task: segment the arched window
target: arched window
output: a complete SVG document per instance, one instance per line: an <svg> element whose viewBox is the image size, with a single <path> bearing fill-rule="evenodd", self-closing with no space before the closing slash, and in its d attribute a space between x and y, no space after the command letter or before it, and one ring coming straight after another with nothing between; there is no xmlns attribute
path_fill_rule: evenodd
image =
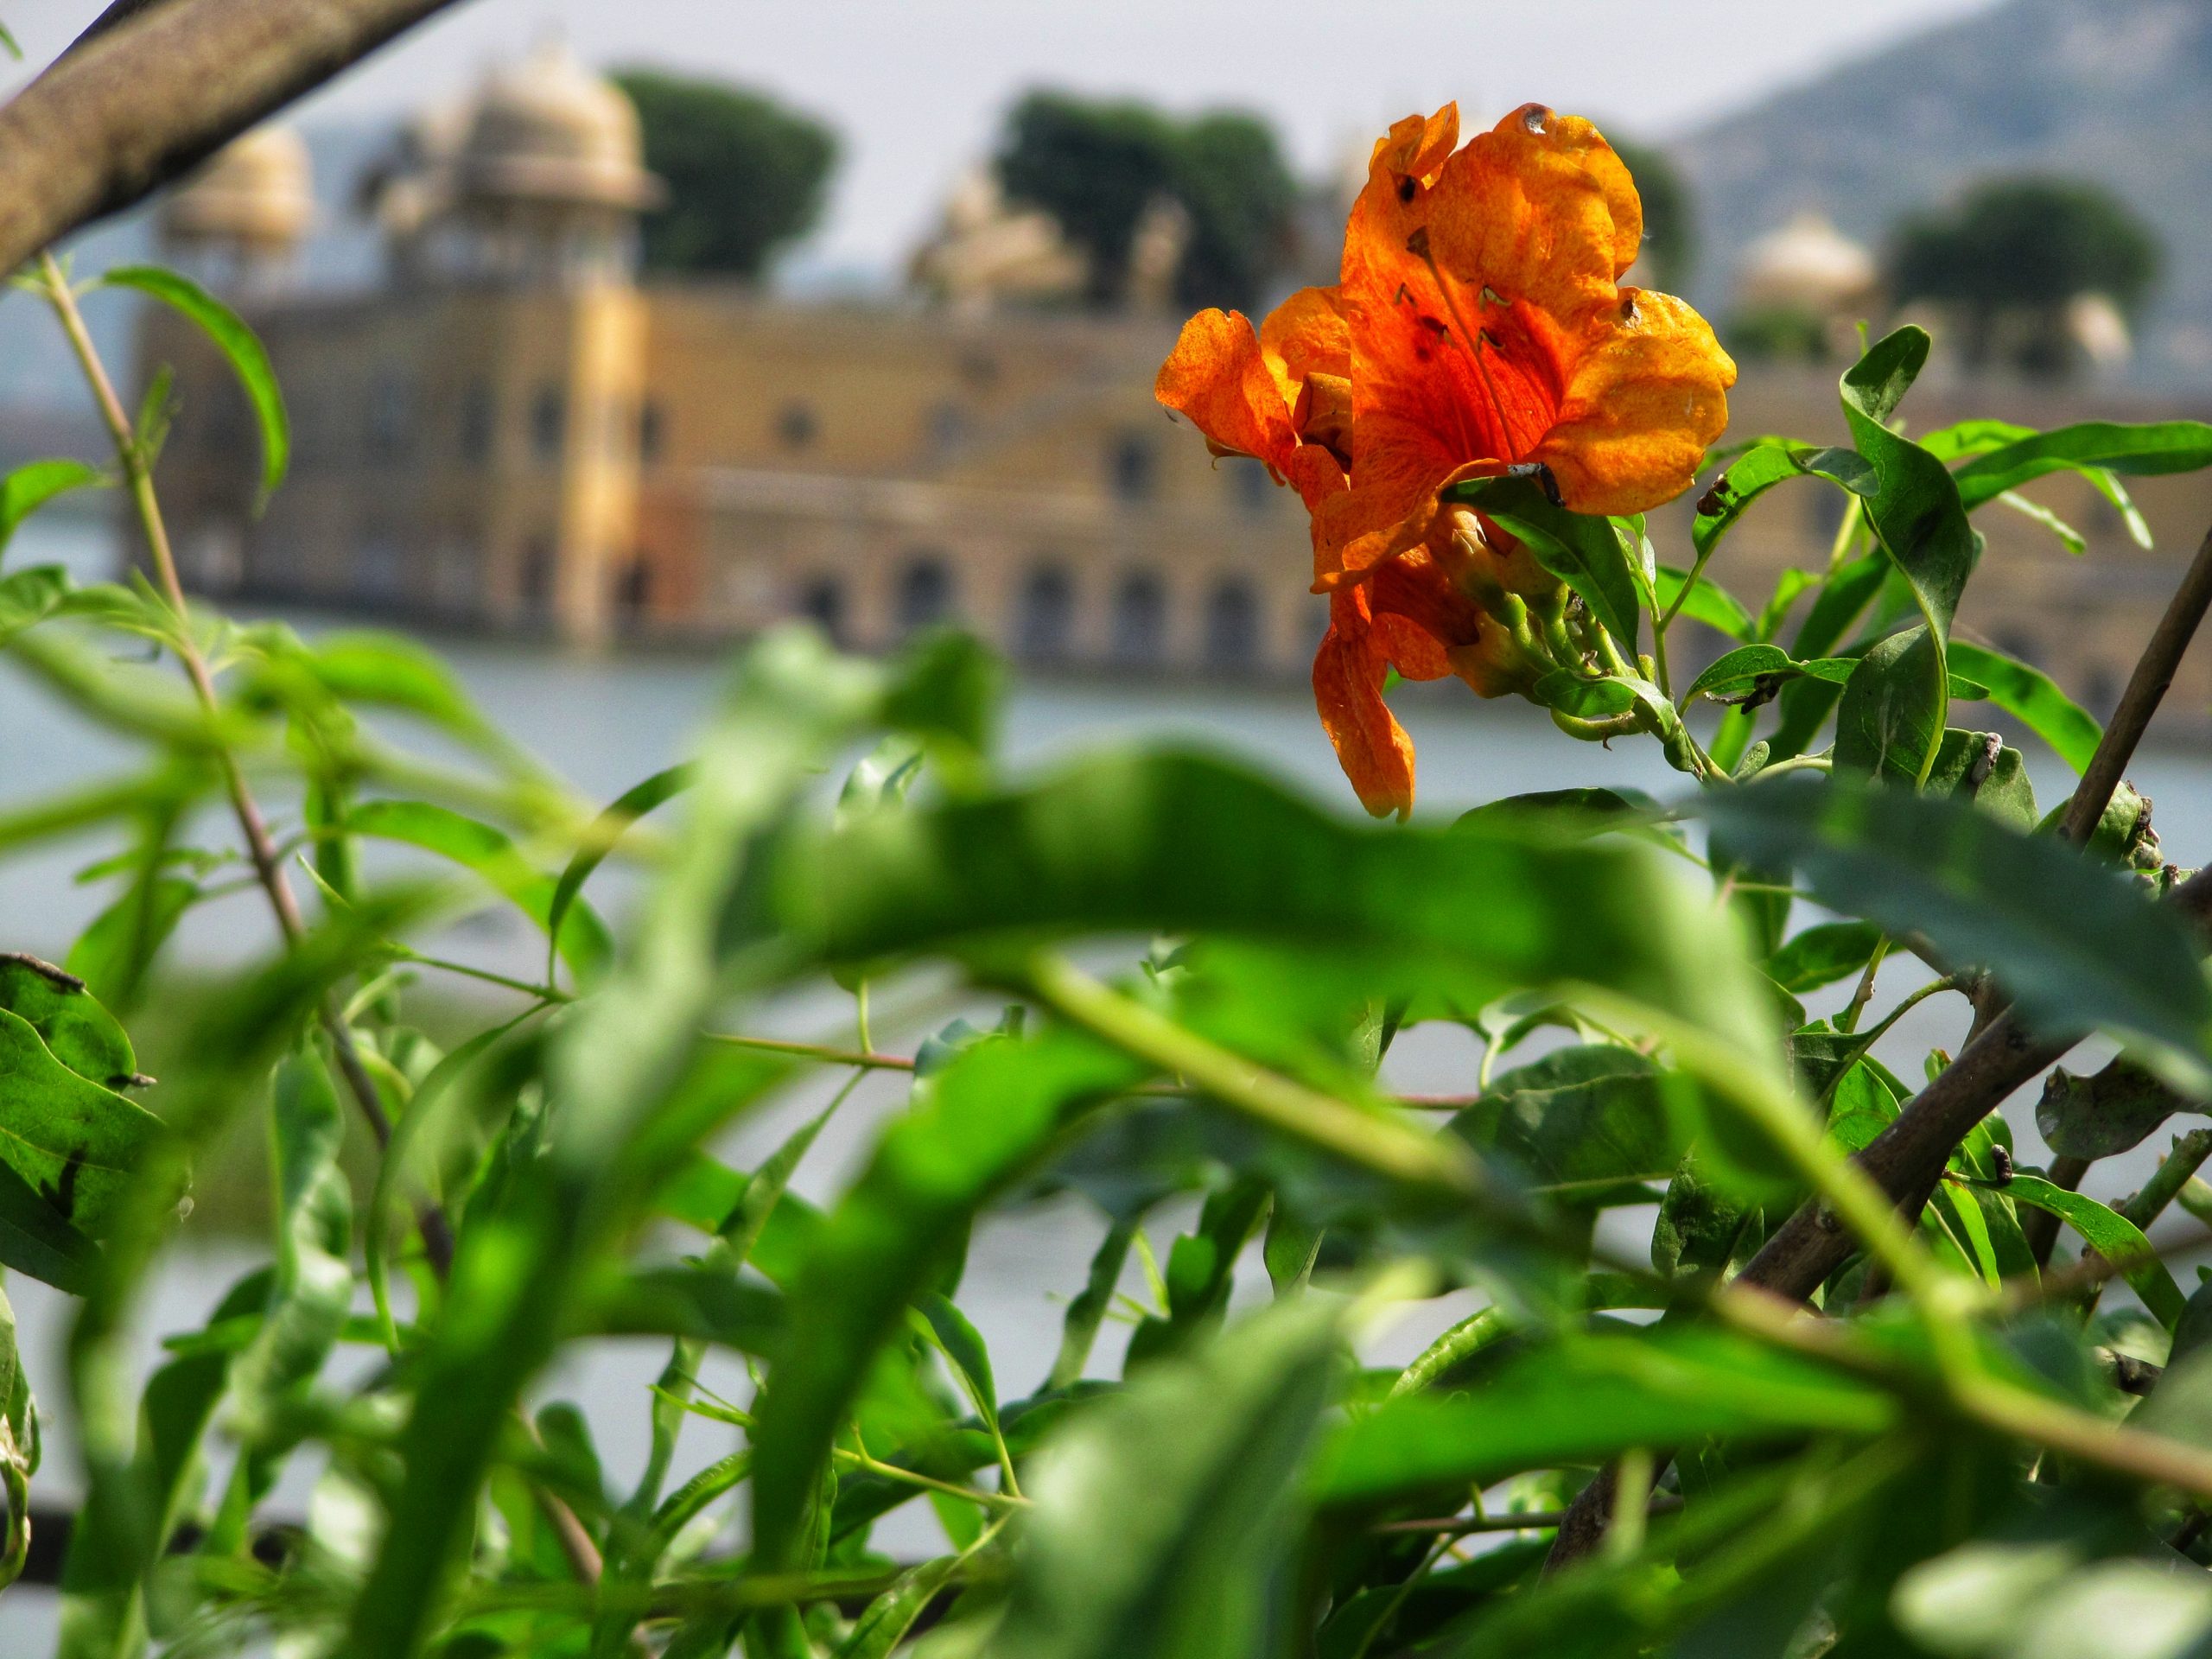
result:
<svg viewBox="0 0 2212 1659"><path fill-rule="evenodd" d="M462 396L459 427L459 447L463 461L480 465L491 457L496 422L496 408L492 387L481 378L470 382Z"/></svg>
<svg viewBox="0 0 2212 1659"><path fill-rule="evenodd" d="M1157 482L1157 451L1152 440L1135 434L1125 434L1116 442L1109 454L1109 478L1114 494L1124 501L1147 500L1154 493Z"/></svg>
<svg viewBox="0 0 2212 1659"><path fill-rule="evenodd" d="M1072 582L1063 569L1048 563L1032 570L1022 588L1016 630L1016 651L1026 660L1047 662L1063 658L1068 654L1073 630L1074 594Z"/></svg>
<svg viewBox="0 0 2212 1659"><path fill-rule="evenodd" d="M1166 617L1166 596L1159 577L1148 571L1137 571L1126 575L1116 592L1112 615L1112 653L1115 660L1124 664L1142 665L1159 663L1164 652Z"/></svg>
<svg viewBox="0 0 2212 1659"><path fill-rule="evenodd" d="M645 555L641 552L635 556L619 578L618 601L627 620L635 620L644 613L651 602L652 589L652 569Z"/></svg>
<svg viewBox="0 0 2212 1659"><path fill-rule="evenodd" d="M404 458L408 449L414 421L411 391L406 382L391 372L380 373L371 387L368 411L367 448L372 461L388 462Z"/></svg>
<svg viewBox="0 0 2212 1659"><path fill-rule="evenodd" d="M778 437L785 448L796 451L810 448L819 434L819 420L814 408L804 399L787 402L779 412L776 423Z"/></svg>
<svg viewBox="0 0 2212 1659"><path fill-rule="evenodd" d="M542 385L533 400L531 416L531 446L535 457L544 463L559 460L566 437L566 405L564 394L559 386Z"/></svg>
<svg viewBox="0 0 2212 1659"><path fill-rule="evenodd" d="M518 595L524 611L534 619L542 619L550 613L554 597L556 553L550 537L540 536L532 537L524 549L518 575Z"/></svg>
<svg viewBox="0 0 2212 1659"><path fill-rule="evenodd" d="M942 452L955 448L967 439L972 429L972 421L967 410L956 401L944 400L933 404L928 411L925 422L926 439L931 449Z"/></svg>
<svg viewBox="0 0 2212 1659"><path fill-rule="evenodd" d="M1242 576L1229 576L1217 583L1208 599L1205 618L1205 665L1217 669L1235 670L1250 667L1259 657L1259 605L1251 583Z"/></svg>
<svg viewBox="0 0 2212 1659"><path fill-rule="evenodd" d="M897 622L901 633L918 632L950 619L955 609L955 586L953 578L943 558L934 554L923 554L912 560L899 577L896 604Z"/></svg>
<svg viewBox="0 0 2212 1659"><path fill-rule="evenodd" d="M843 643L845 625L845 596L842 583L836 576L825 575L810 579L799 591L798 612L820 627L833 645Z"/></svg>

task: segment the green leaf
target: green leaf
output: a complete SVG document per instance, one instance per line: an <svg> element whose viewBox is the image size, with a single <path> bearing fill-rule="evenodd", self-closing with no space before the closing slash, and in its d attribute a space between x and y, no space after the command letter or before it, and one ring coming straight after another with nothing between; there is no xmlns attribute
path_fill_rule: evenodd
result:
<svg viewBox="0 0 2212 1659"><path fill-rule="evenodd" d="M554 956L569 912L590 876L613 851L629 827L689 786L692 772L688 766L677 765L651 775L624 792L595 818L556 883L548 904L544 925L549 942L548 981L552 979Z"/></svg>
<svg viewBox="0 0 2212 1659"><path fill-rule="evenodd" d="M0 555L3 555L6 548L22 522L48 502L67 493L86 487L104 486L110 481L105 471L77 460L58 459L32 461L0 477Z"/></svg>
<svg viewBox="0 0 2212 1659"><path fill-rule="evenodd" d="M1956 483L1939 459L1888 428L1897 404L1925 364L1930 343L1926 331L1907 324L1876 344L1841 378L1843 404L1857 448L1874 467L1880 486L1864 509L1881 545L1904 575L1939 645L1948 639L1960 596L1978 556L1978 545Z"/></svg>
<svg viewBox="0 0 2212 1659"><path fill-rule="evenodd" d="M2089 1245L2111 1262L2134 1261L2124 1276L2154 1317L2171 1332L2181 1317L2185 1301L2171 1275L2140 1230L2123 1217L2091 1198L2058 1186L2038 1176L2019 1173L2001 1186L2004 1195L2013 1202L2041 1209L2060 1217Z"/></svg>
<svg viewBox="0 0 2212 1659"><path fill-rule="evenodd" d="M54 613L69 594L71 584L67 572L59 565L34 566L0 579L0 645Z"/></svg>
<svg viewBox="0 0 2212 1659"><path fill-rule="evenodd" d="M1532 701L1584 720L1599 720L1628 714L1641 707L1658 715L1662 722L1672 722L1674 712L1670 703L1655 685L1637 676L1611 675L1593 678L1572 670L1557 670L1543 675L1528 692Z"/></svg>
<svg viewBox="0 0 2212 1659"><path fill-rule="evenodd" d="M2109 1026L2193 1054L2212 1025L2212 1005L2190 938L2179 922L2126 878L2050 837L2018 833L1983 810L1896 789L1855 787L1840 776L1824 784L1787 778L1734 791L1709 792L1699 804L1718 827L1759 857L1796 868L1817 897L1834 909L1874 922L1893 935L1923 933L1948 961L1990 966L2029 1024L2057 1035Z"/></svg>
<svg viewBox="0 0 2212 1659"><path fill-rule="evenodd" d="M320 1052L305 1046L279 1065L271 1090L270 1157L276 1180L275 1269L261 1327L231 1369L232 1427L245 1445L210 1543L218 1554L245 1547L253 1512L275 1485L289 1448L281 1438L283 1415L305 1405L321 1370L344 1329L353 1295L351 1192L338 1161L344 1138L344 1113Z"/></svg>
<svg viewBox="0 0 2212 1659"><path fill-rule="evenodd" d="M195 1496L202 1465L200 1446L224 1390L232 1356L223 1346L209 1346L174 1359L154 1370L137 1404L135 1454L120 1479L93 1485L72 1530L61 1577L63 1659L112 1659L143 1650L145 1632L140 1599L146 1579ZM253 1316L268 1295L270 1271L263 1268L233 1285L207 1319L208 1331Z"/></svg>
<svg viewBox="0 0 2212 1659"><path fill-rule="evenodd" d="M1752 691L1762 677L1790 676L1799 671L1793 658L1778 647L1766 644L1750 644L1728 651L1698 675L1684 695L1686 699L1702 694L1719 697L1738 697Z"/></svg>
<svg viewBox="0 0 2212 1659"><path fill-rule="evenodd" d="M2067 552L2077 557L2087 553L2087 540L2077 530L2050 508L2015 493L2008 492L1997 498L1999 503L2049 530L2059 541Z"/></svg>
<svg viewBox="0 0 2212 1659"><path fill-rule="evenodd" d="M111 1090L136 1086L146 1081L138 1076L137 1053L120 1024L103 1007L83 982L29 957L0 955L0 1007L29 1022L56 1058L82 1077Z"/></svg>
<svg viewBox="0 0 2212 1659"><path fill-rule="evenodd" d="M1708 577L1702 575L1681 605L1680 614L1698 620L1732 638L1743 640L1753 638L1754 621L1744 605ZM1687 571L1662 564L1656 569L1656 593L1662 614L1674 606L1689 579Z"/></svg>
<svg viewBox="0 0 2212 1659"><path fill-rule="evenodd" d="M2036 830L2039 820L2032 787L2020 752L2003 745L1996 734L1948 728L1923 786L1925 794L1971 799L1978 809L1994 815L2024 833Z"/></svg>
<svg viewBox="0 0 2212 1659"><path fill-rule="evenodd" d="M1768 962L1767 971L1784 989L1796 993L1815 989L1861 971L1882 936L1880 930L1861 921L1818 924L1794 935Z"/></svg>
<svg viewBox="0 0 2212 1659"><path fill-rule="evenodd" d="M1166 1270L1168 1318L1147 1317L1133 1333L1124 1367L1125 1376L1163 1355L1180 1351L1200 1335L1212 1331L1226 1313L1237 1259L1268 1212L1270 1192L1262 1182L1248 1175L1207 1196L1196 1230L1174 1240Z"/></svg>
<svg viewBox="0 0 2212 1659"><path fill-rule="evenodd" d="M831 655L809 630L777 630L745 653L698 759L688 810L645 908L639 937L652 940L564 1021L550 1045L548 1092L560 1103L541 1145L462 1227L449 1285L448 1313L413 1363L416 1403L397 1442L403 1477L388 1505L390 1522L350 1617L346 1650L364 1659L410 1659L422 1646L452 1564L475 1533L481 1486L504 1426L528 1382L551 1352L588 1266L642 1219L654 1196L734 1116L757 1103L791 1069L781 1063L702 1047L698 1034L726 986L727 926L739 893L753 873L751 851L829 761L881 709L883 678L873 668Z"/></svg>
<svg viewBox="0 0 2212 1659"><path fill-rule="evenodd" d="M69 1294L81 1295L86 1293L99 1261L99 1248L73 1224L44 1196L10 1166L0 1164L0 1265L20 1272Z"/></svg>
<svg viewBox="0 0 2212 1659"><path fill-rule="evenodd" d="M1766 1000L1731 923L1655 848L1618 836L1555 845L1506 827L1375 829L1325 816L1264 780L1215 760L1170 752L1096 757L1031 788L874 817L834 836L807 838L789 849L777 883L780 910L791 932L831 962L868 961L927 950L982 951L1073 934L1209 934L1269 942L1373 977L1369 995L1402 988L1453 1002L1470 1016L1505 991L1574 982L1607 988L1728 1037L1749 1054L1771 1049Z"/></svg>
<svg viewBox="0 0 2212 1659"><path fill-rule="evenodd" d="M0 1545L0 1590L15 1582L25 1567L30 1542L29 1481L38 1462L39 1434L36 1412L18 1350L16 1318L4 1293L0 1291L0 1496L4 1496L8 1516L4 1545Z"/></svg>
<svg viewBox="0 0 2212 1659"><path fill-rule="evenodd" d="M2022 436L1980 455L1959 470L1955 480L1963 504L1969 511L2035 478L2061 470L2098 471L2143 477L2193 471L2212 465L2212 426L2190 420L2144 424L2091 422Z"/></svg>
<svg viewBox="0 0 2212 1659"><path fill-rule="evenodd" d="M1686 1151L1668 1109L1664 1083L1649 1058L1614 1044L1567 1047L1497 1077L1480 1101L1454 1116L1450 1127L1481 1152L1505 1154L1567 1206L1593 1208L1647 1201L1645 1183L1669 1179Z"/></svg>
<svg viewBox="0 0 2212 1659"><path fill-rule="evenodd" d="M1630 1449L1677 1446L1708 1437L1766 1442L1815 1433L1872 1437L1898 1421L1899 1404L1888 1392L1823 1366L1716 1331L1684 1326L1625 1336L1576 1338L1539 1348L1500 1367L1494 1375L1446 1396L1432 1392L1399 1395L1336 1432L1318 1459L1313 1489L1323 1505L1367 1510L1493 1482L1527 1470L1597 1462Z"/></svg>
<svg viewBox="0 0 2212 1659"><path fill-rule="evenodd" d="M996 1422L997 1393L987 1345L969 1319L944 1296L932 1293L921 1298L916 1313L929 1332L934 1344L950 1363L980 1416L988 1423Z"/></svg>
<svg viewBox="0 0 2212 1659"><path fill-rule="evenodd" d="M1923 626L1889 637L1872 646L1852 669L1837 709L1834 754L1835 767L1916 788L1931 761L1930 747L1939 742L1948 704L1942 657L1932 634Z"/></svg>
<svg viewBox="0 0 2212 1659"><path fill-rule="evenodd" d="M1122 1394L1104 1399L1070 1423L1034 1458L1022 1541L1005 1617L991 1651L1027 1659L1259 1659L1288 1610L1282 1562L1290 1551L1299 1506L1297 1478L1313 1442L1336 1367L1338 1337L1335 1313L1313 1299L1293 1299L1245 1321L1194 1355L1156 1364Z"/></svg>
<svg viewBox="0 0 2212 1659"><path fill-rule="evenodd" d="M1717 1279L1728 1264L1755 1213L1712 1179L1694 1152L1685 1157L1668 1186L1655 1224L1650 1254L1655 1269L1669 1278Z"/></svg>
<svg viewBox="0 0 2212 1659"><path fill-rule="evenodd" d="M0 1159L52 1206L62 1219L92 1238L105 1237L137 1196L133 1179L153 1147L167 1134L160 1121L138 1105L74 1073L58 1059L26 1019L0 1010Z"/></svg>
<svg viewBox="0 0 2212 1659"><path fill-rule="evenodd" d="M1948 660L1955 672L1986 688L1989 699L2036 733L2077 773L2085 770L2104 734L2097 720L2068 697L2047 675L2001 652L1955 639L1948 647Z"/></svg>
<svg viewBox="0 0 2212 1659"><path fill-rule="evenodd" d="M510 758L514 748L480 712L449 666L434 652L411 640L385 633L344 632L320 638L297 652L303 665L325 690L345 703L385 708L416 715L476 747Z"/></svg>
<svg viewBox="0 0 2212 1659"><path fill-rule="evenodd" d="M949 1554L909 1568L867 1607L843 1643L836 1649L835 1659L887 1659L951 1578L963 1558Z"/></svg>
<svg viewBox="0 0 2212 1659"><path fill-rule="evenodd" d="M2139 1143L2177 1112L2201 1110L2145 1067L2121 1056L2092 1076L2080 1076L2056 1066L2047 1075L2036 1112L2037 1129L2053 1152L2063 1156L2095 1160L2129 1150Z"/></svg>
<svg viewBox="0 0 2212 1659"><path fill-rule="evenodd" d="M1538 563L1577 592L1624 652L1633 655L1639 632L1637 585L1628 555L1610 519L1573 513L1552 502L1536 480L1526 476L1465 480L1445 493L1444 499L1469 505L1509 534L1521 539Z"/></svg>
<svg viewBox="0 0 2212 1659"><path fill-rule="evenodd" d="M1786 480L1807 476L1821 477L1857 496L1872 496L1877 489L1875 469L1857 453L1848 448L1827 448L1775 436L1758 437L1699 500L1692 525L1692 540L1701 563L1758 496Z"/></svg>
<svg viewBox="0 0 2212 1659"><path fill-rule="evenodd" d="M1045 1385L1047 1391L1068 1389L1081 1377L1114 1296L1140 1224L1139 1217L1114 1218L1091 1260L1084 1289L1071 1300L1064 1319L1062 1342Z"/></svg>
<svg viewBox="0 0 2212 1659"><path fill-rule="evenodd" d="M559 914L559 931L556 933L553 906L559 883L531 863L502 830L439 805L420 801L375 800L356 805L346 821L349 833L409 844L438 855L474 873L543 929L582 987L592 984L602 975L613 955L612 937L594 910L572 898Z"/></svg>
<svg viewBox="0 0 2212 1659"><path fill-rule="evenodd" d="M281 388L264 346L251 329L228 306L181 274L161 267L142 265L111 268L99 278L99 285L135 289L173 307L199 326L227 358L255 411L260 429L263 454L261 496L264 502L283 484L291 455L289 423Z"/></svg>
<svg viewBox="0 0 2212 1659"><path fill-rule="evenodd" d="M93 919L70 950L66 964L69 971L85 981L97 996L126 1008L132 1007L152 961L186 913L201 897L201 889L194 880L175 875L155 875L133 884Z"/></svg>
<svg viewBox="0 0 2212 1659"><path fill-rule="evenodd" d="M725 1262L713 1265L671 1267L611 1274L588 1289L582 1300L589 1311L580 1328L595 1334L624 1336L668 1335L687 1341L715 1344L759 1357L779 1353L786 1335L788 1315L781 1294L738 1276L734 1267Z"/></svg>
<svg viewBox="0 0 2212 1659"><path fill-rule="evenodd" d="M804 1264L792 1299L809 1313L795 1328L789 1351L772 1373L759 1408L754 1478L754 1537L758 1558L770 1563L789 1560L804 1506L878 1351L897 1330L945 1253L957 1244L976 1210L1040 1163L1064 1132L1090 1109L1142 1080L1142 1066L1074 1033L1053 1031L1031 1040L980 1043L938 1074L927 1102L892 1124L862 1174L830 1213Z"/></svg>

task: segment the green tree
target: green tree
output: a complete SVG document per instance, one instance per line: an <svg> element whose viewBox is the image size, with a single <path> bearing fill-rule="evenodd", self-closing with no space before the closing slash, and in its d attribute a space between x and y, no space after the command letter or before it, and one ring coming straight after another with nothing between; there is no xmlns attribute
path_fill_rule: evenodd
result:
<svg viewBox="0 0 2212 1659"><path fill-rule="evenodd" d="M1291 250L1297 187L1273 130L1262 118L1236 111L1211 111L1183 122L1140 102L1091 100L1043 90L1026 96L1013 111L996 166L1007 196L1048 210L1091 261L1090 302L1107 306L1123 299L1133 239L1147 207L1162 198L1181 203L1192 218L1191 239L1177 276L1177 299L1188 305L1255 305Z"/></svg>
<svg viewBox="0 0 2212 1659"><path fill-rule="evenodd" d="M613 77L637 107L643 128L645 165L667 186L668 200L644 225L644 262L651 270L729 274L757 282L777 251L812 228L821 215L839 152L838 136L823 123L755 92L722 83L638 69Z"/></svg>
<svg viewBox="0 0 2212 1659"><path fill-rule="evenodd" d="M1610 142L1634 179L1643 209L1643 241L1634 277L1640 283L1679 295L1687 285L1697 264L1695 200L1687 181L1665 150L1617 137Z"/></svg>
<svg viewBox="0 0 2212 1659"><path fill-rule="evenodd" d="M2101 293L2133 315L2155 284L2162 259L2161 244L2152 226L2108 190L2090 182L2023 176L1988 181L1972 189L1954 208L1909 218L1896 231L1889 264L1889 284L1897 301L1929 300L1956 307L1964 319L1968 359L1980 362L1990 357L1999 320L2008 314L2048 313L2083 294Z"/></svg>

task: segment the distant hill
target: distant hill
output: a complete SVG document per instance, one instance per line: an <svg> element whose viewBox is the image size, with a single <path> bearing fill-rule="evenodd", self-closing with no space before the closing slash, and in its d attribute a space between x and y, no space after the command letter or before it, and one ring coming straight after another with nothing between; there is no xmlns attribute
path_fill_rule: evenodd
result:
<svg viewBox="0 0 2212 1659"><path fill-rule="evenodd" d="M1993 10L1904 41L1783 92L1669 146L1696 188L1701 255L1693 298L1725 316L1738 257L1748 242L1805 207L1821 209L1847 233L1878 246L1899 214L1945 198L1969 181L1994 173L2040 172L2101 181L2127 199L2159 232L2166 245L2165 275L2143 320L2135 378L2147 385L2212 385L2212 4L2206 0L2013 0Z"/></svg>

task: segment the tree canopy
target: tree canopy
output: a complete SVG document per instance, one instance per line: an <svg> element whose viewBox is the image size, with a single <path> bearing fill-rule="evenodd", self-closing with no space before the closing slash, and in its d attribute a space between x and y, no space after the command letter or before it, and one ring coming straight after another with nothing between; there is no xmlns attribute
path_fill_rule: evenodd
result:
<svg viewBox="0 0 2212 1659"><path fill-rule="evenodd" d="M1688 283L1696 264L1695 200L1683 175L1662 149L1613 137L1610 142L1634 179L1643 205L1644 240L1633 281L1678 295Z"/></svg>
<svg viewBox="0 0 2212 1659"><path fill-rule="evenodd" d="M1132 244L1147 208L1161 199L1179 203L1191 216L1191 237L1176 278L1176 298L1186 305L1254 306L1291 251L1298 188L1271 125L1255 115L1217 110L1180 120L1141 102L1092 99L1042 90L1026 96L1011 112L996 167L1007 196L1046 209L1091 261L1090 302L1105 306L1124 299Z"/></svg>
<svg viewBox="0 0 2212 1659"><path fill-rule="evenodd" d="M613 77L638 109L643 130L645 163L667 187L667 201L644 222L644 260L648 270L727 274L757 282L778 251L811 229L819 221L839 153L839 137L827 124L760 92L719 82L633 68Z"/></svg>
<svg viewBox="0 0 2212 1659"><path fill-rule="evenodd" d="M1983 340L2000 313L2056 307L2086 293L2103 294L2127 314L2137 311L2156 283L2163 253L2158 233L2112 192L2088 181L2020 176L1990 181L1974 188L1951 209L1909 218L1893 238L1888 278L1898 302L1921 299L1951 304L1963 310L1974 337Z"/></svg>

